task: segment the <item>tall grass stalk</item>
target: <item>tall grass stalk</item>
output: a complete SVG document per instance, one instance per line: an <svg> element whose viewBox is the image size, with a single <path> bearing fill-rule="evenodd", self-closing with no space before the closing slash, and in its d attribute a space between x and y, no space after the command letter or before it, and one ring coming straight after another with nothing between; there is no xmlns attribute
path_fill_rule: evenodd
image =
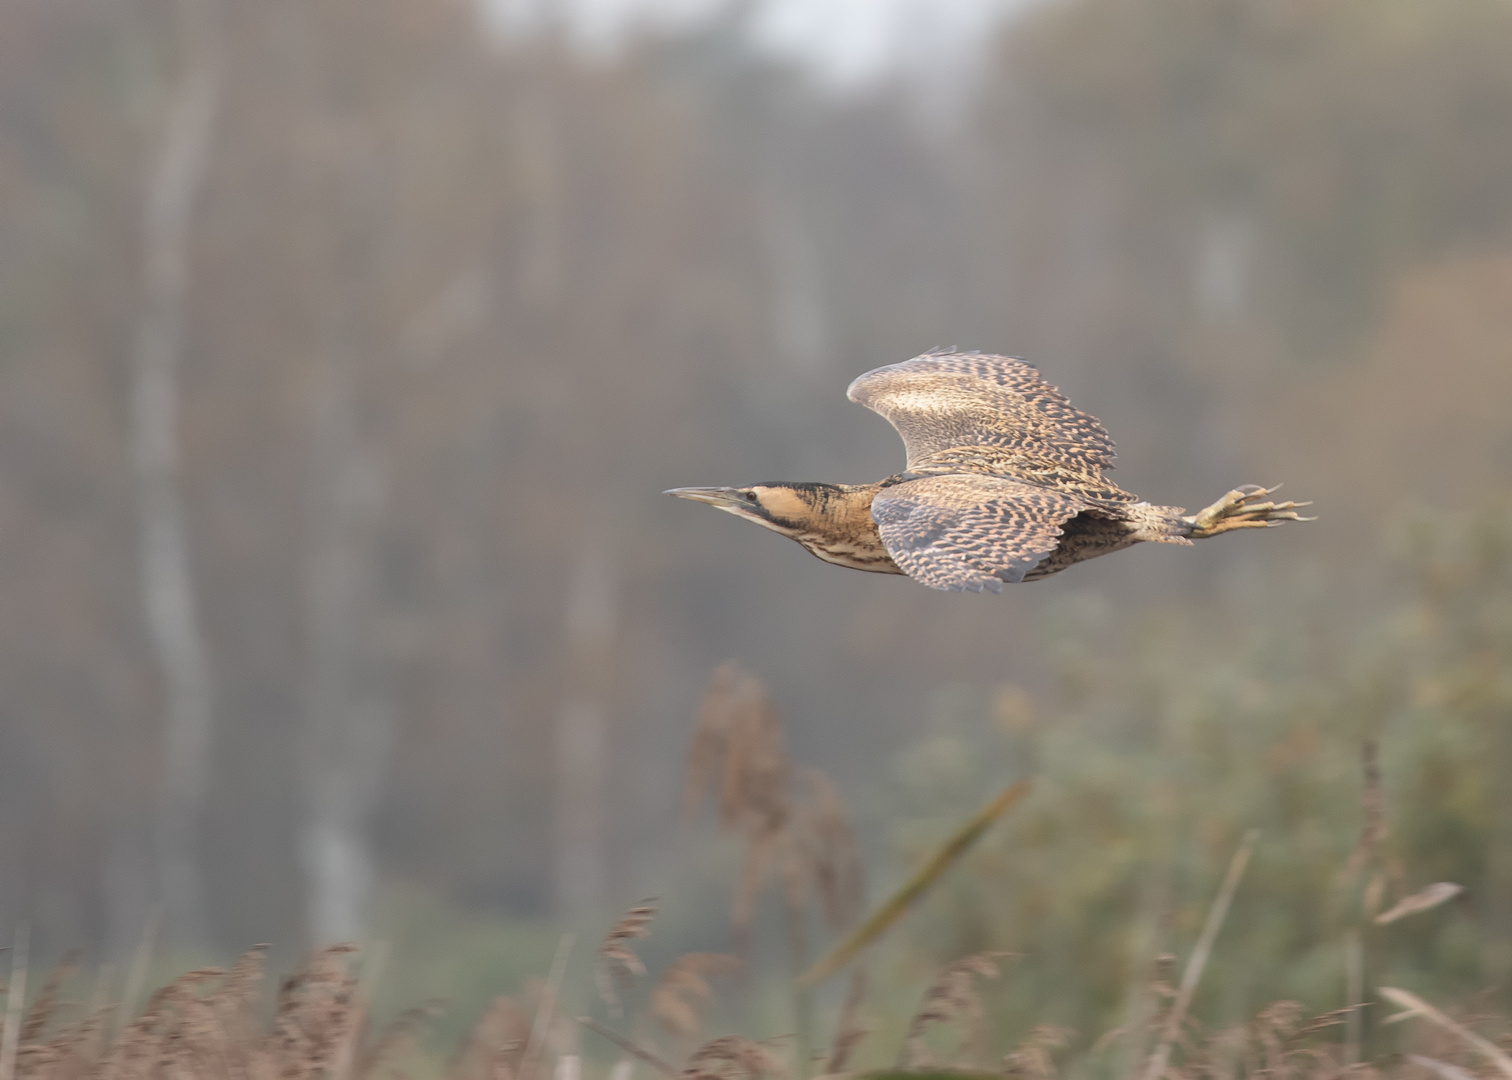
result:
<svg viewBox="0 0 1512 1080"><path fill-rule="evenodd" d="M553 1018L567 962L575 940L575 934L568 932L561 935L548 975L548 979L540 997L520 1065L519 1076L524 1080L534 1080L539 1071L540 1058L543 1054L545 1038Z"/></svg>
<svg viewBox="0 0 1512 1080"><path fill-rule="evenodd" d="M960 828L857 929L798 979L799 986L812 987L840 971L862 951L884 933L932 886L941 879L946 872L1007 810L1022 799L1030 790L1030 781L1024 778L1007 788L987 804L970 820Z"/></svg>
<svg viewBox="0 0 1512 1080"><path fill-rule="evenodd" d="M1252 829L1246 835L1232 858L1226 877L1211 907L1204 927L1184 971L1177 996L1165 1021L1159 1042L1143 1075L1143 1080L1158 1080L1165 1075L1172 1045L1179 1035L1197 985L1259 836L1259 830Z"/></svg>
<svg viewBox="0 0 1512 1080"><path fill-rule="evenodd" d="M1504 1077L1512 1078L1512 1058L1493 1043L1450 1018L1432 1005L1406 990L1390 987L1379 987L1378 992L1388 1000L1407 1011L1389 1018L1388 1022L1396 1022L1416 1017L1424 1018L1448 1032L1475 1050L1497 1068Z"/></svg>
<svg viewBox="0 0 1512 1080"><path fill-rule="evenodd" d="M1361 1054L1362 1018L1361 1013L1364 983L1364 952L1361 928L1355 926L1346 931L1344 945L1345 975L1345 1006L1347 1010L1345 1021L1345 1046L1344 1063L1348 1068L1359 1063Z"/></svg>
<svg viewBox="0 0 1512 1080"><path fill-rule="evenodd" d="M3 1030L0 1034L0 1080L13 1080L20 1035L20 1027L25 997L29 944L29 926L23 921L17 925L14 932L11 978L8 985Z"/></svg>

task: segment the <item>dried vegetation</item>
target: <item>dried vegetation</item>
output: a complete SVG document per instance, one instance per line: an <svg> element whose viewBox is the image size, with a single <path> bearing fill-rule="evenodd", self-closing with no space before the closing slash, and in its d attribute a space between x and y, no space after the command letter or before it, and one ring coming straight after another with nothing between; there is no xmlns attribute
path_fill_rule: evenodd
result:
<svg viewBox="0 0 1512 1080"><path fill-rule="evenodd" d="M718 798L720 824L743 839L747 853L736 886L731 931L743 956L704 952L682 954L652 980L633 943L648 936L657 911L652 899L631 908L609 928L593 956L593 980L612 1024L581 1016L575 1023L620 1050L609 1080L629 1080L637 1063L671 1080L806 1080L810 1077L940 1075L1058 1080L1058 1055L1077 1045L1077 1032L1052 1023L1037 1023L991 1066L992 1045L1009 1045L988 1023L993 1011L981 992L1013 954L983 951L940 967L906 1025L893 1069L859 1074L850 1064L873 1033L860 1017L869 979L864 961L854 963L827 1054L813 1049L811 1004L801 979L793 984L795 1035L761 1041L730 1034L702 1040L721 981L743 988L753 915L769 880L778 880L793 974L804 970L811 921L839 935L857 922L863 902L861 854L838 788L823 772L791 763L783 747L780 717L758 679L727 663L718 670L702 705L688 765L685 811L690 815L711 786ZM101 977L88 1007L68 1001L63 992L78 966L71 955L44 982L26 1008L23 952L14 963L0 1040L0 1080L147 1080L207 1077L243 1080L346 1080L404 1074L400 1066L424 1061L418 1045L438 1007L423 1003L377 1028L371 1018L372 973L360 980L353 945L334 945L315 951L269 997L261 945L229 969L193 970L155 992L137 1015L100 999ZM1276 1001L1246 1023L1210 1030L1188 1009L1255 842L1252 832L1238 849L1177 985L1175 956L1157 956L1139 1021L1104 1034L1078 1051L1077 1074L1154 1080L1512 1080L1512 1026L1486 1015L1452 1016L1405 989L1381 986L1378 998L1403 1010L1378 1024L1379 1031L1412 1020L1396 1051L1371 1064L1357 1061L1364 992L1343 1008L1313 1016L1297 1001ZM584 1065L557 1007L566 940L548 978L528 986L524 999L497 996L439 1074L451 1080L577 1080ZM1341 890L1359 889L1359 919L1384 926L1459 897L1461 886L1439 881L1379 911L1386 886L1378 854L1388 831L1378 752L1374 741L1363 744L1362 834L1335 881ZM920 891L913 878L899 892Z"/></svg>

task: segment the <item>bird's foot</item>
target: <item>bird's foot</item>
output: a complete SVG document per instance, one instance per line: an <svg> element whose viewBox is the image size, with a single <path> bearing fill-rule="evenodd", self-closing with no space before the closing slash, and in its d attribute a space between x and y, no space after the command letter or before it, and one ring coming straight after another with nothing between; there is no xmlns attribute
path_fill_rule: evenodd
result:
<svg viewBox="0 0 1512 1080"><path fill-rule="evenodd" d="M1316 518L1300 516L1297 509L1310 505L1310 502L1273 501L1270 497L1280 488L1279 484L1269 488L1253 485L1244 485L1230 491L1224 497L1193 516L1182 519L1192 527L1189 536L1193 539L1202 539L1237 529L1274 527L1286 521L1310 521Z"/></svg>

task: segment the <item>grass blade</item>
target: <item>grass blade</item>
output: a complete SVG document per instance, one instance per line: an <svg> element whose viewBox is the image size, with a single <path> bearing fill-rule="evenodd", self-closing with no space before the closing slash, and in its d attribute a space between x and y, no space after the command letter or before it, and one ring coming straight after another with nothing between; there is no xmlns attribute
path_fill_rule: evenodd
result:
<svg viewBox="0 0 1512 1080"><path fill-rule="evenodd" d="M797 979L800 986L812 987L840 971L863 950L880 936L966 852L999 817L1028 793L1031 782L1025 778L1005 789L956 832L854 932Z"/></svg>

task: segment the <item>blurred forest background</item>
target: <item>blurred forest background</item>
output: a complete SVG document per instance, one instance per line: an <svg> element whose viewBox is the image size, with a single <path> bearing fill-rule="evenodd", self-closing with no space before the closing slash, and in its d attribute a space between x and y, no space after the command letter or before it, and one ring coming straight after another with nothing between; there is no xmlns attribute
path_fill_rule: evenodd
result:
<svg viewBox="0 0 1512 1080"><path fill-rule="evenodd" d="M1340 874L1361 832L1361 744L1379 742L1388 830L1360 883L1384 904L1439 879L1467 886L1459 902L1366 937L1370 975L1454 1000L1512 997L1512 367L1512 9L1502 0L1046 0L1005 17L972 63L932 53L842 88L753 44L751 2L587 52L551 20L505 32L464 0L11 0L0 6L0 926L30 923L35 953L123 965L154 918L164 951L223 960L247 944L388 938L396 995L450 997L464 1013L546 964L563 926L589 932L645 894L664 898L649 956L729 947L727 883L738 857L703 825L673 832L692 717L717 662L736 656L770 687L793 755L834 775L864 838L875 896L985 798L1018 775L1038 776L1034 793L891 942L884 963L908 1003L933 965L979 947L1017 950L993 1001L1008 1033L1051 1019L1090 1038L1124 1021L1159 951L1187 952L1231 851L1252 826L1263 835L1196 1007L1216 1023L1289 995L1321 1010L1345 1004L1344 929L1358 919ZM1237 483L1287 481L1287 496L1316 500L1318 523L1182 549L1140 548L992 598L937 594L903 580L840 571L761 531L658 495L672 485L881 478L903 460L891 428L843 397L854 375L943 344L1026 356L1118 439L1120 484L1149 500L1200 508Z"/></svg>

